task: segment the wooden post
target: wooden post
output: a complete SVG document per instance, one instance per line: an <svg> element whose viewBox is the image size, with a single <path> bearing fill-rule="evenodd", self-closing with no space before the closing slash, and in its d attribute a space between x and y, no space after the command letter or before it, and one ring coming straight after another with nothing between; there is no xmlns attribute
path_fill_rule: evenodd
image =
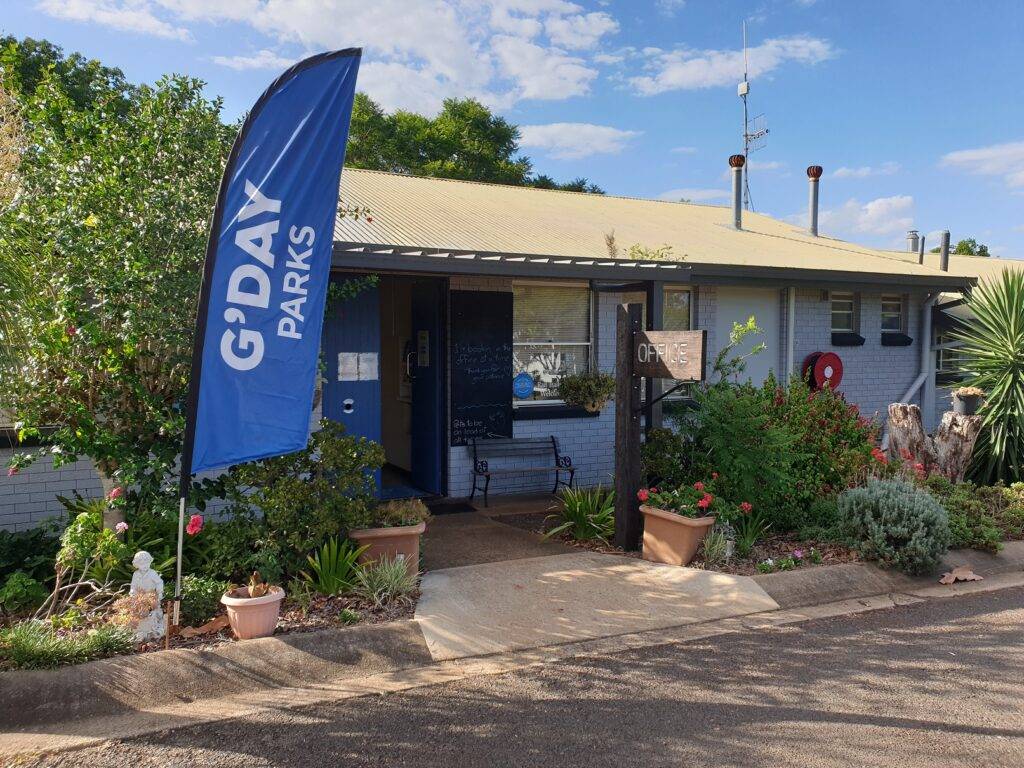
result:
<svg viewBox="0 0 1024 768"><path fill-rule="evenodd" d="M661 394L663 390L663 381L659 378L646 378L644 382L646 403L644 407L644 436L649 436L652 429L659 428L663 425L662 402L654 402ZM660 331L664 329L664 283L660 281L648 281L646 288L646 309L645 326L646 330Z"/></svg>
<svg viewBox="0 0 1024 768"><path fill-rule="evenodd" d="M639 547L642 530L642 522L637 495L642 480L640 454L640 379L633 375L634 334L642 329L642 306L638 304L623 305L617 307L615 438L616 469L615 474L615 544L625 550L634 550Z"/></svg>

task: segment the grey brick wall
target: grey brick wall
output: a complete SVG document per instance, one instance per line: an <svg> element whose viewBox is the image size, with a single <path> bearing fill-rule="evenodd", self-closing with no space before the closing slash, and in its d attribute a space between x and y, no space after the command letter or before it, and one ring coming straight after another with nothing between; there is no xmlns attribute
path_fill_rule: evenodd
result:
<svg viewBox="0 0 1024 768"><path fill-rule="evenodd" d="M102 492L100 480L91 463L84 460L55 470L49 460L43 459L13 476L8 476L5 469L0 477L0 528L19 530L33 527L45 520L53 518L64 520L64 509L57 499L58 495L70 497L76 490L85 497L99 496ZM0 467L4 467L16 451L4 448L0 453Z"/></svg>

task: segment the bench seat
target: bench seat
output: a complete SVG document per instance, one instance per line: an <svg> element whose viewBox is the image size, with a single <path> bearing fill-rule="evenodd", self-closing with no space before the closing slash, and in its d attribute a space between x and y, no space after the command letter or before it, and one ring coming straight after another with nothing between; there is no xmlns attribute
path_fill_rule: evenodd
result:
<svg viewBox="0 0 1024 768"><path fill-rule="evenodd" d="M575 469L571 457L560 453L556 436L545 438L506 438L472 439L470 445L473 455L473 486L470 497L471 501L478 489L483 491L485 507L488 506L488 496L491 479L493 475L508 475L522 473L541 473L554 472L555 478L552 493L556 493L559 486L573 487ZM517 466L490 468L491 461L495 459L508 459L528 456L532 457L546 455L551 457L552 463L543 465L535 461L529 466ZM479 488L479 479L483 479L483 487ZM563 480L563 473L569 477Z"/></svg>

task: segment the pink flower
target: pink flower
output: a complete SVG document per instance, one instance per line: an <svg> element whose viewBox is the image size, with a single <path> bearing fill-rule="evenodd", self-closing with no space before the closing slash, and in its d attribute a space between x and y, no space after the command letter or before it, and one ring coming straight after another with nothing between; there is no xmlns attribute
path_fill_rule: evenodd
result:
<svg viewBox="0 0 1024 768"><path fill-rule="evenodd" d="M188 535L193 536L197 534L202 530L204 522L202 515L197 514L193 514L190 518L186 528Z"/></svg>
<svg viewBox="0 0 1024 768"><path fill-rule="evenodd" d="M740 503L739 508L744 514L748 514L752 511L753 507L750 502L745 501Z"/></svg>
<svg viewBox="0 0 1024 768"><path fill-rule="evenodd" d="M714 471L711 474L711 476L713 480L717 480L720 474Z"/></svg>
<svg viewBox="0 0 1024 768"><path fill-rule="evenodd" d="M649 490L642 488L637 493L638 499L642 502L646 502L649 498Z"/></svg>
<svg viewBox="0 0 1024 768"><path fill-rule="evenodd" d="M656 494L658 491L659 490L655 487L653 487L649 489L649 490L651 494Z"/></svg>
<svg viewBox="0 0 1024 768"><path fill-rule="evenodd" d="M128 523L122 521L115 524L115 530L118 534L122 534L127 531L129 527Z"/></svg>
<svg viewBox="0 0 1024 768"><path fill-rule="evenodd" d="M693 484L693 488L699 491L704 491L705 487L703 483L699 481Z"/></svg>
<svg viewBox="0 0 1024 768"><path fill-rule="evenodd" d="M77 334L78 330L74 325L69 325L66 329L66 333L69 337L73 337Z"/></svg>
<svg viewBox="0 0 1024 768"><path fill-rule="evenodd" d="M797 549L792 552L794 559L798 560L802 559L804 555L804 551L801 549Z"/></svg>
<svg viewBox="0 0 1024 768"><path fill-rule="evenodd" d="M124 490L121 486L116 486L107 494L107 498L110 502L120 498L124 495Z"/></svg>
<svg viewBox="0 0 1024 768"><path fill-rule="evenodd" d="M17 467L10 467L7 473L8 477L11 477L18 474L19 470Z"/></svg>

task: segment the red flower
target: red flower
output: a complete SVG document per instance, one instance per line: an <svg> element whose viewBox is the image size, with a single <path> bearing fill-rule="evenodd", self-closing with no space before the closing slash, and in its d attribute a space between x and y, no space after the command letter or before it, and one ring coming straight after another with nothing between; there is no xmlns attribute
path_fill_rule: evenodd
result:
<svg viewBox="0 0 1024 768"><path fill-rule="evenodd" d="M69 325L66 329L66 333L70 338L76 335L78 331L74 325Z"/></svg>
<svg viewBox="0 0 1024 768"><path fill-rule="evenodd" d="M367 223L373 224L373 217L371 216L367 216L366 219Z"/></svg>
<svg viewBox="0 0 1024 768"><path fill-rule="evenodd" d="M752 511L753 507L751 503L745 501L741 502L739 506L741 511L745 514L749 514Z"/></svg>
<svg viewBox="0 0 1024 768"><path fill-rule="evenodd" d="M874 460L882 464L887 464L888 460L885 454L882 450L877 447L873 447L871 451L871 455Z"/></svg>
<svg viewBox="0 0 1024 768"><path fill-rule="evenodd" d="M703 483L699 481L698 481L693 484L693 488L699 491L704 491L705 487Z"/></svg>
<svg viewBox="0 0 1024 768"><path fill-rule="evenodd" d="M713 501L713 497L711 494L705 493L701 499L697 501L697 506L702 509L707 509Z"/></svg>
<svg viewBox="0 0 1024 768"><path fill-rule="evenodd" d="M186 528L188 535L193 536L197 534L202 530L204 522L202 515L197 514L193 514L190 518Z"/></svg>
<svg viewBox="0 0 1024 768"><path fill-rule="evenodd" d="M637 493L638 499L642 502L646 502L649 498L649 490L642 488Z"/></svg>
<svg viewBox="0 0 1024 768"><path fill-rule="evenodd" d="M655 494L659 491L658 490L656 487L653 487L649 489L650 493Z"/></svg>
<svg viewBox="0 0 1024 768"><path fill-rule="evenodd" d="M110 502L120 498L124 495L124 490L121 486L116 486L107 494L107 498Z"/></svg>
<svg viewBox="0 0 1024 768"><path fill-rule="evenodd" d="M902 448L900 452L901 456L904 460L911 460L913 457L909 450L906 448Z"/></svg>

